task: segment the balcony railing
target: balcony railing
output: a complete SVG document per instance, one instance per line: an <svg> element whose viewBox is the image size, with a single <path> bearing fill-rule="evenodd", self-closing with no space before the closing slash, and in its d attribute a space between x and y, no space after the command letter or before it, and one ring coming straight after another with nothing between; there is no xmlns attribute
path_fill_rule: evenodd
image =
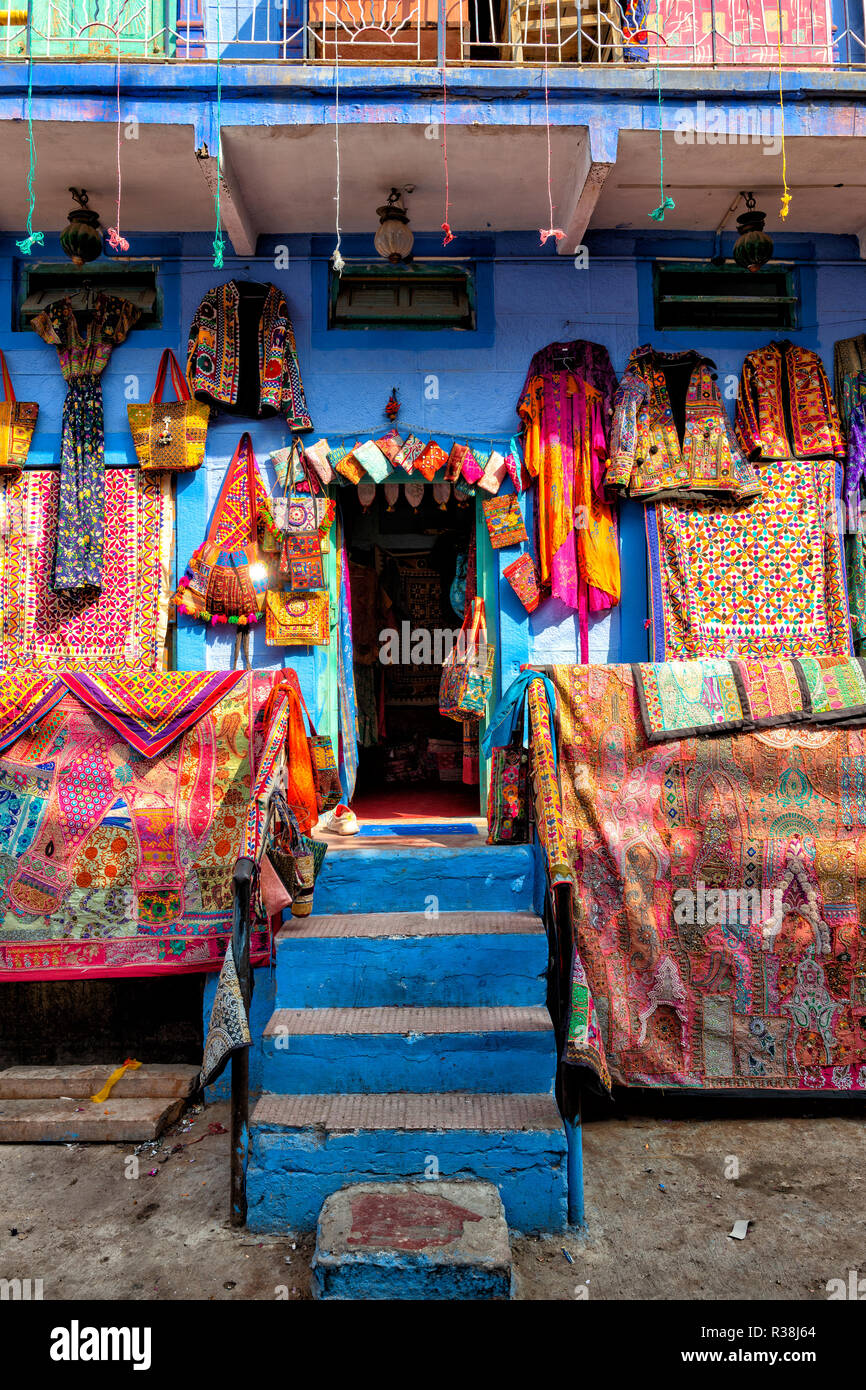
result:
<svg viewBox="0 0 866 1390"><path fill-rule="evenodd" d="M254 62L444 65L605 64L655 63L712 67L781 65L792 68L862 65L866 59L864 0L30 0L30 10L0 0L0 55L10 58L69 59L215 60Z"/></svg>

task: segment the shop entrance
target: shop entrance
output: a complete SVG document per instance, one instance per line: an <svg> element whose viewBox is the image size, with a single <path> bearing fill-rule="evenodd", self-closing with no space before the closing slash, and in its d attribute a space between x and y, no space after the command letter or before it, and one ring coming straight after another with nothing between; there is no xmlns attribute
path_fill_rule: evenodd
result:
<svg viewBox="0 0 866 1390"><path fill-rule="evenodd" d="M355 689L358 715L359 766L353 809L365 819L446 819L480 815L478 729L464 736L463 725L439 715L438 700L442 664L461 626L467 585L477 584L475 553L476 509L474 499L461 497L449 486L425 486L408 498L405 485L341 490L340 498L351 586Z"/></svg>

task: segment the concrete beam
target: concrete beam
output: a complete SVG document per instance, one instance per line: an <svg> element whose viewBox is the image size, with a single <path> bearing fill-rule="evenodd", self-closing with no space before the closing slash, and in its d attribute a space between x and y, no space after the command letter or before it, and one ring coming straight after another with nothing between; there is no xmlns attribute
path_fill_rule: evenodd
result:
<svg viewBox="0 0 866 1390"><path fill-rule="evenodd" d="M222 153L220 173L220 207L222 224L236 254L240 256L255 256L259 231L254 225L241 193L230 155L223 139L221 149ZM206 144L200 144L195 151L196 161L212 196L216 197L217 181L217 159Z"/></svg>
<svg viewBox="0 0 866 1390"><path fill-rule="evenodd" d="M565 213L562 224L566 235L557 245L558 255L573 255L582 242L605 183L616 162L618 135L616 128L593 126L589 128L580 152L574 188L569 203L564 203Z"/></svg>

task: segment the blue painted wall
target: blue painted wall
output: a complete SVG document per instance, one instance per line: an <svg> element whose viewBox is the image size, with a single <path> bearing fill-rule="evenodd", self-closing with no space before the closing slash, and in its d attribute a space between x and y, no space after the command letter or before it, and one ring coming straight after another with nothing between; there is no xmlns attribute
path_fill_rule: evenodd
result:
<svg viewBox="0 0 866 1390"><path fill-rule="evenodd" d="M382 409L392 386L397 385L403 406L400 421L444 438L462 432L505 439L517 423L514 409L532 353L552 340L584 337L605 343L620 374L633 347L648 340L668 348L696 347L714 357L730 411L744 354L774 336L725 332L690 335L655 333L652 321L651 273L653 256L708 257L712 249L711 235L608 233L592 234L588 270L539 247L535 232L457 238L454 254L475 256L480 278L478 335L396 333L384 347L381 334L326 334L323 265L332 245L328 239L288 239L289 268L274 269L275 238L261 241L257 259L227 259L225 272L213 272L208 236L130 237L136 255L159 258L165 318L160 329L136 331L115 354L104 377L108 463L135 462L125 418L128 400L149 398L161 349L168 344L184 359L188 326L197 305L210 284L233 277L272 280L285 292L296 330L303 379L316 433L335 438L383 424ZM853 237L777 238L777 257L796 261L802 297L800 327L789 336L821 352L831 372L833 341L866 329L866 270ZM37 399L42 409L30 459L37 466L57 462L64 388L54 352L31 332L11 332L16 254L11 236L0 241L0 346L6 351L19 399ZM273 485L267 452L289 441L281 421L247 422L225 416L209 430L207 464L199 473L178 480L177 564L180 570L202 537L231 453L243 429L250 428L257 456ZM645 554L642 510L627 504L621 518L624 599L620 608L591 627L591 660L639 660L647 653ZM529 619L503 581L499 640L502 677L506 684L521 661L573 661L577 655L575 618L551 601ZM309 697L322 713L325 649L283 651L265 646L263 631L257 631L252 646L256 665L294 664ZM225 667L230 661L230 642L182 620L178 630L177 665L184 669ZM371 255L372 247L365 238L343 238L347 255ZM48 242L43 259L62 261L59 247ZM514 552L499 555L500 567Z"/></svg>

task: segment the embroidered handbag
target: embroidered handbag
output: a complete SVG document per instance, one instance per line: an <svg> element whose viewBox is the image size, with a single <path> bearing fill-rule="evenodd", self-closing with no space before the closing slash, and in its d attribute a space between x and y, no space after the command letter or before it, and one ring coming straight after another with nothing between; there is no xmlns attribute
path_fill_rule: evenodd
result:
<svg viewBox="0 0 866 1390"><path fill-rule="evenodd" d="M258 514L265 492L248 433L243 433L231 461L216 506L206 540L194 553L171 601L176 608L193 618L214 624L229 623L244 627L257 623L265 603L269 573L258 544Z"/></svg>
<svg viewBox="0 0 866 1390"><path fill-rule="evenodd" d="M357 462L361 464L365 472L375 483L382 483L392 470L388 459L374 441L369 440L356 446L353 452Z"/></svg>
<svg viewBox="0 0 866 1390"><path fill-rule="evenodd" d="M426 446L417 436L409 435L395 457L394 462L396 466L402 467L405 472L410 474L414 471L415 462L423 452Z"/></svg>
<svg viewBox="0 0 866 1390"><path fill-rule="evenodd" d="M0 402L0 478L17 478L26 461L38 417L39 407L37 403L17 402L4 354L0 350L0 370L2 374L3 398Z"/></svg>
<svg viewBox="0 0 866 1390"><path fill-rule="evenodd" d="M538 608L541 598L539 578L532 556L529 552L525 552L503 569L502 573L528 613L534 612Z"/></svg>
<svg viewBox="0 0 866 1390"><path fill-rule="evenodd" d="M486 456L476 457L475 453L467 446L463 458L461 470L462 476L468 484L476 484L483 475L486 462Z"/></svg>
<svg viewBox="0 0 866 1390"><path fill-rule="evenodd" d="M291 590L319 590L325 587L324 569L321 548L321 542L318 532L289 535L284 542L280 565L281 572L289 576L289 582Z"/></svg>
<svg viewBox="0 0 866 1390"><path fill-rule="evenodd" d="M523 744L523 718L521 717L513 738L507 747L493 748L487 804L488 844L523 843L529 839L528 792L529 755Z"/></svg>
<svg viewBox="0 0 866 1390"><path fill-rule="evenodd" d="M363 477L363 469L354 457L354 449L348 449L342 444L331 449L328 454L328 461L342 477L351 483L357 484Z"/></svg>
<svg viewBox="0 0 866 1390"><path fill-rule="evenodd" d="M301 704L309 725L309 733L307 741L312 766L317 806L319 814L332 809L339 804L342 798L342 790L331 738L327 735L318 735L305 703L301 696Z"/></svg>
<svg viewBox="0 0 866 1390"><path fill-rule="evenodd" d="M428 481L432 481L436 473L447 464L448 454L434 441L430 441L426 446L415 462L415 466Z"/></svg>
<svg viewBox="0 0 866 1390"><path fill-rule="evenodd" d="M291 905L292 897L274 866L266 851L262 856L259 867L259 879L258 883L260 900L266 916L271 917L282 914L285 909Z"/></svg>
<svg viewBox="0 0 866 1390"><path fill-rule="evenodd" d="M464 620L457 643L443 664L439 700L439 714L463 722L480 720L484 713L492 687L495 652L493 644L488 641L483 598L475 597L471 610Z"/></svg>
<svg viewBox="0 0 866 1390"><path fill-rule="evenodd" d="M482 505L492 548L499 549L528 542L528 538L521 513L518 497L513 493L483 499Z"/></svg>
<svg viewBox="0 0 866 1390"><path fill-rule="evenodd" d="M471 455L468 446L455 443L452 447L447 459L445 476L446 480L454 482L460 477L463 472L464 464ZM467 481L472 483L473 479L467 477Z"/></svg>
<svg viewBox="0 0 866 1390"><path fill-rule="evenodd" d="M334 481L334 473L328 458L330 447L327 439L322 439L304 449L304 458L316 474L322 485L326 486Z"/></svg>
<svg viewBox="0 0 866 1390"><path fill-rule="evenodd" d="M163 352L159 363L154 391L148 404L128 405L127 410L133 442L140 467L147 472L185 472L197 470L203 462L210 411L208 404L192 399L186 380L172 351L167 348ZM167 370L170 369L171 382L177 398L175 402L163 402Z"/></svg>
<svg viewBox="0 0 866 1390"><path fill-rule="evenodd" d="M396 463L396 457L403 445L403 441L399 433L396 428L392 428L383 436L375 441L378 447L392 465Z"/></svg>
<svg viewBox="0 0 866 1390"><path fill-rule="evenodd" d="M266 617L266 641L268 646L287 646L328 645L330 638L330 605L328 592L311 592L291 595L272 590L267 594Z"/></svg>
<svg viewBox="0 0 866 1390"><path fill-rule="evenodd" d="M493 451L488 458L483 475L478 481L478 487L482 490L493 495L497 493L508 472L505 459L502 454L497 451Z"/></svg>

